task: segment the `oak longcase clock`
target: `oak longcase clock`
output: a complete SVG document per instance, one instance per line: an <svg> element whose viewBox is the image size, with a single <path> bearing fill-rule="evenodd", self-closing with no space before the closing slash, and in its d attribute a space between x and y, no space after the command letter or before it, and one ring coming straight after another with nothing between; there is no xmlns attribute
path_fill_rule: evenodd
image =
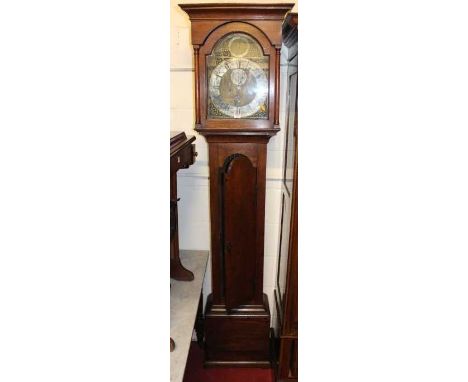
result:
<svg viewBox="0 0 468 382"><path fill-rule="evenodd" d="M202 4L180 4L181 8L189 15L191 22L195 72L195 129L207 139L209 151L212 282L212 293L208 298L205 311L205 366L239 366L270 367L270 311L267 295L263 293L263 272L266 164L267 146L269 139L279 131L279 67L282 38L281 27L286 14L295 4L236 4L206 3Z"/></svg>

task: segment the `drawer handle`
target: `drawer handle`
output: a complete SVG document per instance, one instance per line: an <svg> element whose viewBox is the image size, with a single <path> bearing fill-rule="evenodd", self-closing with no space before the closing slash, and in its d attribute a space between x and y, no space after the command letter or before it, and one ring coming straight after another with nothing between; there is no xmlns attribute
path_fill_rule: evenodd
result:
<svg viewBox="0 0 468 382"><path fill-rule="evenodd" d="M177 156L177 163L180 163L181 161L180 156Z"/></svg>

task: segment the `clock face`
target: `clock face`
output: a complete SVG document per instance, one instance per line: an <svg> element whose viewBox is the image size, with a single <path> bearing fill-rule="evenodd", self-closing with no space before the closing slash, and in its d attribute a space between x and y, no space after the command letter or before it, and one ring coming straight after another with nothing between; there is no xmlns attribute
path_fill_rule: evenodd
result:
<svg viewBox="0 0 468 382"><path fill-rule="evenodd" d="M264 56L261 48L253 38L245 34L239 33L232 33L220 40L216 45L211 55L207 56L208 82L208 118L217 119L233 118L238 119L268 119L268 57Z"/></svg>
<svg viewBox="0 0 468 382"><path fill-rule="evenodd" d="M212 103L219 111L232 118L245 118L251 116L260 111L265 111L265 103L268 93L268 84L266 75L259 65L254 62L244 58L233 58L221 62L212 72L209 81L209 93Z"/></svg>

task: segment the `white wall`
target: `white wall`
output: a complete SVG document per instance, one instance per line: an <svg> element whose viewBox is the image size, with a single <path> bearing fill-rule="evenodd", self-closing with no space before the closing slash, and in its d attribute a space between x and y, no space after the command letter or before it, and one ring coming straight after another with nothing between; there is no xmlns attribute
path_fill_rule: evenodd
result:
<svg viewBox="0 0 468 382"><path fill-rule="evenodd" d="M194 131L194 87L193 54L190 35L190 22L187 16L176 4L190 1L177 1L171 0L171 131L185 131L187 135L196 135L195 142L198 154L195 164L188 169L178 171L178 195L181 199L179 203L179 237L181 249L210 249L209 188L209 179L207 145L205 139ZM266 194L265 229L264 286L264 291L268 296L271 310L273 313L273 295L277 253L278 249L280 212L282 153L284 132L285 84L286 67L281 65L281 76L280 123L281 130L268 144ZM204 289L204 300L211 291L211 268L209 264L205 278ZM282 63L284 60L284 54L282 50ZM282 1L265 1L269 2L284 2Z"/></svg>

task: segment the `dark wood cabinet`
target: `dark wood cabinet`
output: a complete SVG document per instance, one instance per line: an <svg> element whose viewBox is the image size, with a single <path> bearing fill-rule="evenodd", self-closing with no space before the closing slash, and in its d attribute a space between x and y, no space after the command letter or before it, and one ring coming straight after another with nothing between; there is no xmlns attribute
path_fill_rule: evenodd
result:
<svg viewBox="0 0 468 382"><path fill-rule="evenodd" d="M264 229L265 223L265 194L267 143L279 130L279 65L282 40L281 26L287 12L291 10L294 4L261 4L206 3L202 4L181 4L180 7L190 16L195 70L195 129L207 139L209 152L212 278L212 294L208 297L205 312L205 366L270 367L270 312L268 298L263 292Z"/></svg>
<svg viewBox="0 0 468 382"><path fill-rule="evenodd" d="M276 275L275 304L277 323L276 343L277 347L276 373L277 381L297 381L298 374L298 117L297 113L298 91L298 46L297 31L298 17L297 13L290 13L283 24L283 40L288 52L287 58L288 64L287 77L286 122L283 173L280 237Z"/></svg>
<svg viewBox="0 0 468 382"><path fill-rule="evenodd" d="M184 132L171 132L170 141L170 277L177 280L184 281L190 281L194 278L193 273L182 265L179 254L178 221L178 205L177 186L177 171L184 168L187 168L194 163L196 155L195 146L192 142L196 139L194 136L187 137Z"/></svg>

